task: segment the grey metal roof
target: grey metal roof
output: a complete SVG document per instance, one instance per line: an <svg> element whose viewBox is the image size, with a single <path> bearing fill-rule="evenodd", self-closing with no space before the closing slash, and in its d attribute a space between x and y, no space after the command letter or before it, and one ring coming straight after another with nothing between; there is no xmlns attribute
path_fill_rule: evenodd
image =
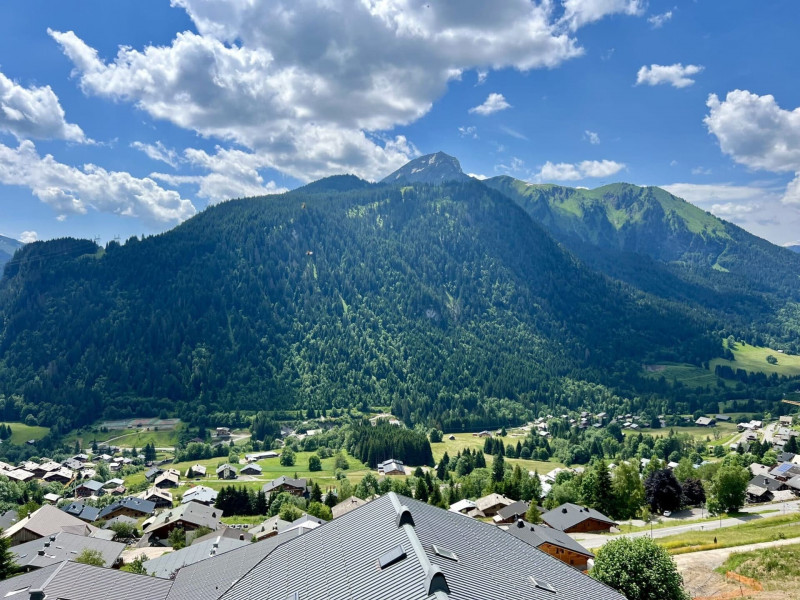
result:
<svg viewBox="0 0 800 600"><path fill-rule="evenodd" d="M270 482L269 482L262 487L262 491L268 493L275 489L276 489L285 484L292 487L306 489L307 485L307 481L305 478L295 479L286 476L282 476Z"/></svg>
<svg viewBox="0 0 800 600"><path fill-rule="evenodd" d="M230 551L215 557L181 568L174 579L174 583L167 600L217 600L237 581L280 544L290 538L282 536L278 536L256 543L251 543L238 549Z"/></svg>
<svg viewBox="0 0 800 600"><path fill-rule="evenodd" d="M779 490L786 484L773 478L773 477L763 475L759 475L750 480L749 485L773 492Z"/></svg>
<svg viewBox="0 0 800 600"><path fill-rule="evenodd" d="M567 534L562 531L558 530L542 525L535 525L524 521L520 521L510 525L507 531L513 536L535 547L538 547L546 543L565 548L588 557L593 558L593 554L586 549ZM522 523L522 527L519 527L519 523Z"/></svg>
<svg viewBox="0 0 800 600"><path fill-rule="evenodd" d="M84 487L94 492L100 491L103 487L103 483L98 481L92 480L85 480L78 485L76 489L82 487Z"/></svg>
<svg viewBox="0 0 800 600"><path fill-rule="evenodd" d="M0 530L4 530L11 526L19 520L19 515L17 511L13 510L8 510L0 516Z"/></svg>
<svg viewBox="0 0 800 600"><path fill-rule="evenodd" d="M195 543L182 549L145 562L144 566L149 574L167 579L180 568L189 565L199 562L208 558L215 558L224 553L250 544L250 541L242 541L221 536L216 537L199 543Z"/></svg>
<svg viewBox="0 0 800 600"><path fill-rule="evenodd" d="M63 532L14 546L11 550L15 556L15 562L22 567L39 568L67 560L73 560L85 549L97 551L102 555L105 566L112 566L126 546L121 543Z"/></svg>
<svg viewBox="0 0 800 600"><path fill-rule="evenodd" d="M43 589L46 599L73 600L101 599L106 600L164 600L172 585L172 581L110 569L66 561L59 564L19 577L15 577L0 583L0 597L4 597L11 590L35 589ZM26 595L18 595L22 599Z"/></svg>
<svg viewBox="0 0 800 600"><path fill-rule="evenodd" d="M138 528L138 520L134 518L123 515L119 515L111 519L106 522L103 528L106 529L110 529L114 525L118 523L122 523L134 526Z"/></svg>
<svg viewBox="0 0 800 600"><path fill-rule="evenodd" d="M151 515L155 510L155 503L149 500L133 497L126 497L103 508L99 513L99 518L104 518L119 509L123 508L139 512L143 515Z"/></svg>
<svg viewBox="0 0 800 600"><path fill-rule="evenodd" d="M380 597L398 600L503 598L509 600L625 600L620 594L492 525L390 493L313 530L280 544L221 597L227 600L284 600L296 592L299 598L324 598L328 600L369 600ZM531 577L550 583L557 593L536 587ZM382 556L390 565L380 569L379 560ZM444 557L452 552L456 559ZM434 545L442 549L437 554Z"/></svg>
<svg viewBox="0 0 800 600"><path fill-rule="evenodd" d="M182 496L181 503L185 503L193 501L205 504L215 503L219 493L217 491L205 486L197 486L186 491Z"/></svg>
<svg viewBox="0 0 800 600"><path fill-rule="evenodd" d="M565 503L547 512L542 515L542 520L553 528L558 529L563 531L587 519L593 519L610 524L612 526L617 524L613 520L594 509L588 507L584 507L571 503Z"/></svg>
<svg viewBox="0 0 800 600"><path fill-rule="evenodd" d="M95 521L99 518L100 510L99 508L90 506L80 502L73 502L68 505L64 506L61 510L84 521L89 522Z"/></svg>
<svg viewBox="0 0 800 600"><path fill-rule="evenodd" d="M504 521L515 517L515 516L523 517L526 513L529 507L529 503L522 501L517 501L500 509L497 513Z"/></svg>
<svg viewBox="0 0 800 600"><path fill-rule="evenodd" d="M28 517L17 522L3 532L3 536L10 537L20 530L24 529L40 536L45 536L59 531L65 527L76 526L76 530L87 530L93 532L97 529L89 525L79 519L51 505L44 505Z"/></svg>

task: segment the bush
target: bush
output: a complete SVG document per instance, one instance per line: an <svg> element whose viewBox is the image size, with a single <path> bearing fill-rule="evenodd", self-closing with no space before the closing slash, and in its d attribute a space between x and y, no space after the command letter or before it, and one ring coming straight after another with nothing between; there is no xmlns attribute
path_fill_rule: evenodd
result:
<svg viewBox="0 0 800 600"><path fill-rule="evenodd" d="M348 470L349 468L349 463L346 456L341 452L336 455L335 462L335 469Z"/></svg>
<svg viewBox="0 0 800 600"><path fill-rule="evenodd" d="M308 465L309 471L313 472L317 472L322 470L322 466L320 458L315 454L309 457Z"/></svg>
<svg viewBox="0 0 800 600"><path fill-rule="evenodd" d="M331 508L322 503L318 502L310 502L307 509L308 514L324 520L329 521L333 519Z"/></svg>
<svg viewBox="0 0 800 600"><path fill-rule="evenodd" d="M105 566L105 562L102 555L99 551L87 548L86 548L74 558L74 562L90 565L101 567Z"/></svg>
<svg viewBox="0 0 800 600"><path fill-rule="evenodd" d="M289 447L287 446L281 454L280 459L280 464L283 466L294 466L296 460L294 451Z"/></svg>
<svg viewBox="0 0 800 600"><path fill-rule="evenodd" d="M281 507L278 515L280 519L290 522L294 521L302 517L303 513L299 508L292 504L288 503L284 503Z"/></svg>

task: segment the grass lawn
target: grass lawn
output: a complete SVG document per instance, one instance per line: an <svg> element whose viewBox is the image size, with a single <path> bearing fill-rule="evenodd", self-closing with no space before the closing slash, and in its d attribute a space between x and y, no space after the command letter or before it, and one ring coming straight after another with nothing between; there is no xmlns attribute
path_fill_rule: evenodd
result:
<svg viewBox="0 0 800 600"><path fill-rule="evenodd" d="M748 544L800 537L800 514L790 514L763 518L750 521L741 525L719 529L712 528L708 530L687 532L658 539L657 543L668 550L672 554L680 554L708 550L718 548L734 547Z"/></svg>
<svg viewBox="0 0 800 600"><path fill-rule="evenodd" d="M730 361L718 358L711 361L709 368L713 371L717 364L730 366L734 370L743 369L749 372L762 372L768 375L774 373L791 377L800 375L800 356L780 354L776 351L768 348L751 346L744 343L737 343L732 350L736 361ZM774 356L778 362L774 365L767 363L766 358L770 355Z"/></svg>
<svg viewBox="0 0 800 600"><path fill-rule="evenodd" d="M442 443L431 443L434 459L437 464L446 451L451 458L461 451L467 448L471 450L484 448L485 438L474 436L470 433L453 433L454 440L449 440L450 434L445 434ZM507 463L513 465L520 465L520 467L529 471L537 471L542 475L558 467L564 467L562 463L550 461L541 461L506 458ZM509 430L509 435L502 439L504 444L513 443L515 446L517 441L522 441L525 437L524 432L517 433L517 430ZM486 455L487 467L491 467L493 456Z"/></svg>
<svg viewBox="0 0 800 600"><path fill-rule="evenodd" d="M724 423L719 423L714 427L669 427L658 429L644 429L642 433L653 436L667 436L671 428L676 434L687 434L693 437L695 440L706 441L706 438L710 438L709 444L719 444L730 439L738 433L736 425L732 423ZM715 433L719 433L719 440L714 439Z"/></svg>
<svg viewBox="0 0 800 600"><path fill-rule="evenodd" d="M652 530L672 527L718 521L720 517L709 517L698 519L687 520L665 519L660 518L652 524ZM621 522L619 529L621 533L630 533L642 531L647 531L651 530L651 525L636 526L632 526ZM733 518L741 516L756 514L762 514L779 513L780 509L768 509L754 513L737 513L723 514L723 518Z"/></svg>
<svg viewBox="0 0 800 600"><path fill-rule="evenodd" d="M12 433L10 440L12 444L20 445L31 439L36 440L43 438L49 432L49 428L38 426L29 426L22 423L16 423L12 422L6 424L11 427Z"/></svg>
<svg viewBox="0 0 800 600"><path fill-rule="evenodd" d="M738 553L733 553L728 559L717 571L723 574L729 571L733 571L741 575L755 579L762 583L766 590L776 590L788 591L788 586L795 591L800 585L800 544L792 544L778 547Z"/></svg>
<svg viewBox="0 0 800 600"><path fill-rule="evenodd" d="M117 430L102 431L97 427L89 427L74 431L65 436L65 442L72 446L77 439L83 448L91 447L93 441L102 442L108 442L116 446L141 449L145 444L152 443L157 447L172 447L176 444L183 425L178 425L175 429L167 430L148 430L144 428Z"/></svg>
<svg viewBox="0 0 800 600"><path fill-rule="evenodd" d="M708 386L715 387L721 380L725 386L733 386L735 382L730 382L716 376L712 370L707 370L694 365L678 363L663 363L655 365L648 365L645 370L645 376L654 379L659 379L663 376L669 382L675 380L692 389L699 387L704 388Z"/></svg>

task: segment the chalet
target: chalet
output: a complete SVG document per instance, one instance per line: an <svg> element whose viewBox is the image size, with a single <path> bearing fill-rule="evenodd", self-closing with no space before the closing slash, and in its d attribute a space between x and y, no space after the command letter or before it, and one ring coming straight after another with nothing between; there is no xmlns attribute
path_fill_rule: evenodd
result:
<svg viewBox="0 0 800 600"><path fill-rule="evenodd" d="M492 433L490 431L484 430L474 435L483 438L492 437Z"/></svg>
<svg viewBox="0 0 800 600"><path fill-rule="evenodd" d="M120 563L120 556L126 545L122 543L63 532L59 532L52 535L15 546L12 551L15 563L22 572L28 572L73 559L82 552L88 550L97 553L103 561L105 567L111 567Z"/></svg>
<svg viewBox="0 0 800 600"><path fill-rule="evenodd" d="M100 482L92 480L85 480L78 485L75 489L74 492L75 497L81 498L85 498L93 496L102 496L105 492L103 488L103 484Z"/></svg>
<svg viewBox="0 0 800 600"><path fill-rule="evenodd" d="M452 512L456 512L462 514L468 514L472 510L478 508L475 502L471 500L467 499L462 499L450 505L449 510Z"/></svg>
<svg viewBox="0 0 800 600"><path fill-rule="evenodd" d="M273 492L286 492L299 497L308 495L307 480L303 478L299 479L295 479L284 476L282 476L266 484L262 487L262 491L268 495Z"/></svg>
<svg viewBox="0 0 800 600"><path fill-rule="evenodd" d="M222 516L222 511L214 507L210 507L194 502L188 502L177 507L165 510L158 514L146 527L147 541L151 544L158 544L166 540L172 530L179 527L186 531L191 531L201 527L207 527L213 530L219 529L221 524L219 520Z"/></svg>
<svg viewBox="0 0 800 600"><path fill-rule="evenodd" d="M48 472L43 478L44 481L48 483L55 482L64 485L68 485L74 478L74 472L66 467L62 467L57 470Z"/></svg>
<svg viewBox="0 0 800 600"><path fill-rule="evenodd" d="M364 500L355 496L351 496L332 507L333 519L337 518L367 503L367 500Z"/></svg>
<svg viewBox="0 0 800 600"><path fill-rule="evenodd" d="M153 467L145 472L145 478L147 481L152 483L159 476L165 471L157 467Z"/></svg>
<svg viewBox="0 0 800 600"><path fill-rule="evenodd" d="M46 503L53 505L57 504L59 500L63 497L59 495L54 493L46 493L43 498Z"/></svg>
<svg viewBox="0 0 800 600"><path fill-rule="evenodd" d="M731 422L731 416L722 414L719 414L715 416L715 420L718 422Z"/></svg>
<svg viewBox="0 0 800 600"><path fill-rule="evenodd" d="M24 469L19 468L9 471L4 471L3 474L10 479L23 483L31 480L35 478L35 474Z"/></svg>
<svg viewBox="0 0 800 600"><path fill-rule="evenodd" d="M347 600L354 598L392 598L398 600L421 600L425 598L506 598L624 600L619 593L502 530L423 503L389 493L321 527L281 541L283 535L222 554L217 558L180 569L173 582L171 597L204 600L244 598L259 600L277 597L272 583L276 574L289 585L280 590L280 598ZM219 588L218 596L199 595L198 584L201 579L207 588ZM313 563L296 559L302 556L314 556ZM331 582L348 582L338 586Z"/></svg>
<svg viewBox="0 0 800 600"><path fill-rule="evenodd" d="M63 528L68 527L73 528L77 531L83 531L90 535L97 530L83 521L51 505L44 505L27 517L16 522L2 533L2 537L10 538L12 546L43 537L59 532Z"/></svg>
<svg viewBox="0 0 800 600"><path fill-rule="evenodd" d="M240 473L244 475L251 475L258 476L262 474L262 467L255 463L251 463L241 468Z"/></svg>
<svg viewBox="0 0 800 600"><path fill-rule="evenodd" d="M695 425L702 427L710 427L716 425L716 421L712 418L703 416L698 418L695 422Z"/></svg>
<svg viewBox="0 0 800 600"><path fill-rule="evenodd" d="M777 455L777 459L778 463L788 463L793 462L796 455L791 452L782 452Z"/></svg>
<svg viewBox="0 0 800 600"><path fill-rule="evenodd" d="M229 464L225 463L216 469L216 474L219 479L236 479L238 476L236 468Z"/></svg>
<svg viewBox="0 0 800 600"><path fill-rule="evenodd" d="M477 510L487 517L494 517L500 509L513 503L514 501L502 495L495 493L493 493L476 500L475 502Z"/></svg>
<svg viewBox="0 0 800 600"><path fill-rule="evenodd" d="M379 474L384 475L406 475L405 468L402 461L395 459L389 459L378 464L377 469Z"/></svg>
<svg viewBox="0 0 800 600"><path fill-rule="evenodd" d="M92 506L86 505L80 502L73 502L61 508L61 510L81 520L90 523L99 519L100 509Z"/></svg>
<svg viewBox="0 0 800 600"><path fill-rule="evenodd" d="M796 475L787 481L786 485L792 492L796 494L800 494L800 475Z"/></svg>
<svg viewBox="0 0 800 600"><path fill-rule="evenodd" d="M517 501L498 510L496 515L493 517L493 521L497 524L504 524L515 523L520 519L524 519L529 507L529 503L522 501Z"/></svg>
<svg viewBox="0 0 800 600"><path fill-rule="evenodd" d="M508 528L508 533L532 546L561 561L582 571L587 570L588 561L594 558L593 554L586 549L564 532L545 526L528 523L520 519Z"/></svg>
<svg viewBox="0 0 800 600"><path fill-rule="evenodd" d="M83 453L79 453L72 457L72 459L81 463L85 463L89 460L89 456Z"/></svg>
<svg viewBox="0 0 800 600"><path fill-rule="evenodd" d="M601 532L608 532L612 527L616 527L617 523L596 510L570 503L566 503L543 514L542 519L544 523L553 528L568 533Z"/></svg>
<svg viewBox="0 0 800 600"><path fill-rule="evenodd" d="M222 439L226 439L231 437L231 433L230 428L226 427L217 427L215 431L215 437Z"/></svg>
<svg viewBox="0 0 800 600"><path fill-rule="evenodd" d="M207 469L204 465L196 464L187 469L185 477L205 477L207 473Z"/></svg>
<svg viewBox="0 0 800 600"><path fill-rule="evenodd" d="M107 520L122 516L138 519L142 517L147 517L153 514L156 508L156 504L152 501L134 497L126 497L103 508L99 514L99 518Z"/></svg>
<svg viewBox="0 0 800 600"><path fill-rule="evenodd" d="M142 499L147 500L154 503L156 508L168 508L172 507L173 501L172 494L169 492L156 487L152 487L142 494Z"/></svg>
<svg viewBox="0 0 800 600"><path fill-rule="evenodd" d="M793 417L790 415L786 415L784 416L780 416L779 421L781 426L791 427L793 424Z"/></svg>
<svg viewBox="0 0 800 600"><path fill-rule="evenodd" d="M196 486L191 488L184 493L181 499L181 503L194 502L207 505L209 506L215 504L216 500L218 496L218 492L208 487L202 486Z"/></svg>
<svg viewBox="0 0 800 600"><path fill-rule="evenodd" d="M785 482L797 475L800 475L800 466L794 464L790 462L785 462L780 464L770 471L769 475L779 481Z"/></svg>
<svg viewBox="0 0 800 600"><path fill-rule="evenodd" d="M764 465L757 463L752 463L749 467L750 472L754 476L768 476L771 469Z"/></svg>
<svg viewBox="0 0 800 600"><path fill-rule="evenodd" d="M775 492L786 489L787 485L786 483L769 476L755 476L748 484L746 491L748 502L764 502L771 501Z"/></svg>
<svg viewBox="0 0 800 600"><path fill-rule="evenodd" d="M261 523L251 528L246 532L258 541L276 536L278 535L280 531L284 531L291 523L281 519L277 516L274 516L267 519Z"/></svg>
<svg viewBox="0 0 800 600"><path fill-rule="evenodd" d="M66 460L62 462L62 466L73 471L78 471L83 468L83 463L73 458Z"/></svg>
<svg viewBox="0 0 800 600"><path fill-rule="evenodd" d="M180 476L172 472L164 472L156 478L152 485L160 489L174 488L179 486L180 480Z"/></svg>

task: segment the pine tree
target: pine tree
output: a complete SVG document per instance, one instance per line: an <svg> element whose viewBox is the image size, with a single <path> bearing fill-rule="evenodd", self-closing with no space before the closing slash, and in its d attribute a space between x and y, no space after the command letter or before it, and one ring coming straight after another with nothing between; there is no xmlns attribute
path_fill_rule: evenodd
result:
<svg viewBox="0 0 800 600"><path fill-rule="evenodd" d="M10 538L0 537L0 580L4 580L11 576L15 571L17 566L14 562L14 554L10 551L11 543Z"/></svg>
<svg viewBox="0 0 800 600"><path fill-rule="evenodd" d="M505 470L505 464L503 454L498 452L498 453L494 458L492 470L492 481L495 483L500 483L504 480Z"/></svg>

